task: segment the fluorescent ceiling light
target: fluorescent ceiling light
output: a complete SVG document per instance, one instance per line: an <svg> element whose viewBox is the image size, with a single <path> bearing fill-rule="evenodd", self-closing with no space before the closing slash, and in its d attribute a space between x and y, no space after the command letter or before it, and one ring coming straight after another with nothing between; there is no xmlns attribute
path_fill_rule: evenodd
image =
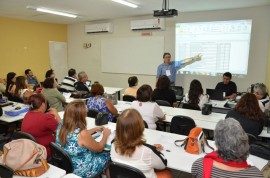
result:
<svg viewBox="0 0 270 178"><path fill-rule="evenodd" d="M48 13L57 15L64 16L72 18L77 18L78 16L73 14L62 12L54 10L47 9L43 8L36 8L36 11Z"/></svg>
<svg viewBox="0 0 270 178"><path fill-rule="evenodd" d="M128 6L134 8L138 8L138 5L128 2L124 0L112 0L112 1Z"/></svg>

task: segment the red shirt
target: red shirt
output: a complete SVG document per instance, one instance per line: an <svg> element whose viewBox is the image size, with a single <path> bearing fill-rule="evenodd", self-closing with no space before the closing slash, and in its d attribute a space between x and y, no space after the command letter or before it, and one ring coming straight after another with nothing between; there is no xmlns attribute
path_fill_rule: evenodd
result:
<svg viewBox="0 0 270 178"><path fill-rule="evenodd" d="M46 147L47 153L47 157L48 159L51 155L49 145L51 142L55 142L55 137L52 133L56 131L58 124L56 120L54 115L40 112L35 112L29 111L25 116L22 123L21 130L22 131L30 134L36 139L37 143L38 143Z"/></svg>

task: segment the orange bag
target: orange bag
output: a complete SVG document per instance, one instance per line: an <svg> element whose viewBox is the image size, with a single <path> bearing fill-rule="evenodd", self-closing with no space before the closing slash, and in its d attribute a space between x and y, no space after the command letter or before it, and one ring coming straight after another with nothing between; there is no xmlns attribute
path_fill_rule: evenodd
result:
<svg viewBox="0 0 270 178"><path fill-rule="evenodd" d="M188 137L183 140L176 140L175 143L176 146L186 146L184 147L186 151L187 152L193 154L201 154L199 153L205 152L205 150L204 148L206 144L210 149L215 150L209 145L205 136L203 132L202 128L196 127L192 129L189 134ZM179 145L176 143L180 143L178 142L183 142L183 144Z"/></svg>

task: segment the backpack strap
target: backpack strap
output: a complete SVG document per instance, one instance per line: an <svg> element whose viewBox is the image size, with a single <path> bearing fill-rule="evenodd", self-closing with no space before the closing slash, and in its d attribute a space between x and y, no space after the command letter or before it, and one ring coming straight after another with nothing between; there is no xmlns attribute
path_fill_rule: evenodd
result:
<svg viewBox="0 0 270 178"><path fill-rule="evenodd" d="M206 147L207 146L213 151L215 151L213 147L210 146L206 138L206 136L204 140L205 140ZM202 148L204 153L206 153L204 147L204 145Z"/></svg>

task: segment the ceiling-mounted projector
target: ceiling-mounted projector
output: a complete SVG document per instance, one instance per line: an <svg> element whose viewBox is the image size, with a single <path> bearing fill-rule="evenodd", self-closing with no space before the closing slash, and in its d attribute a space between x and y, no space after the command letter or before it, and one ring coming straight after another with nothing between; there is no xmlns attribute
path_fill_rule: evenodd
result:
<svg viewBox="0 0 270 178"><path fill-rule="evenodd" d="M152 16L157 17L173 17L178 15L178 11L175 9L169 9L169 0L163 0L162 9L163 10L154 10L154 15Z"/></svg>

